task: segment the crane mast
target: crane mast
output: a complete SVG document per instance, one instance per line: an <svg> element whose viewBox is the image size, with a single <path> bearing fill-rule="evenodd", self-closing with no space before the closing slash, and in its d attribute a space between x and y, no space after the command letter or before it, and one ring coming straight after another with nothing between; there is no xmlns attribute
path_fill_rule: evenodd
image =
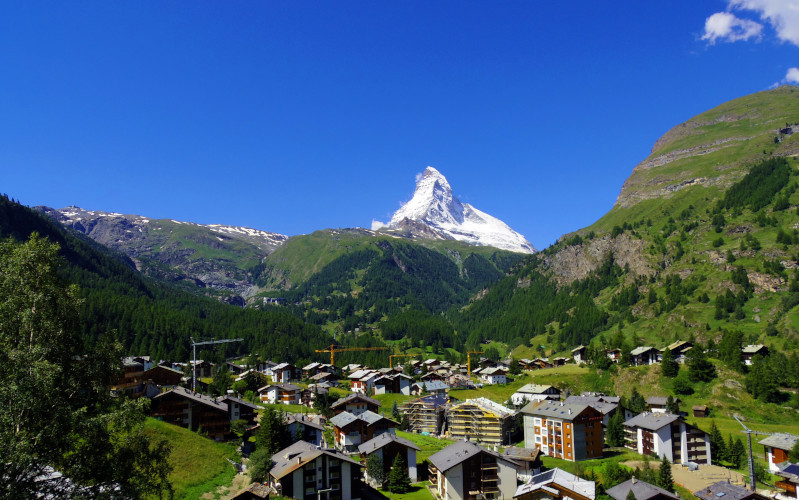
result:
<svg viewBox="0 0 799 500"><path fill-rule="evenodd" d="M244 340L243 338L229 339L212 340L202 341L197 341L192 337L190 337L193 349L193 359L192 368L193 372L192 385L192 392L196 392L196 345L209 345L226 343L239 342Z"/></svg>

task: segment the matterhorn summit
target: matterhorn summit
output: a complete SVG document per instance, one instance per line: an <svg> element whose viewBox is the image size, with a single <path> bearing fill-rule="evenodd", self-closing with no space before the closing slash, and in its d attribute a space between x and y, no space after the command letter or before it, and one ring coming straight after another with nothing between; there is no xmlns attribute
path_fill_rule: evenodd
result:
<svg viewBox="0 0 799 500"><path fill-rule="evenodd" d="M414 194L411 200L404 204L393 216L386 229L409 233L413 237L437 239L453 239L474 245L489 246L516 252L531 253L537 252L532 244L502 221L475 208L467 203L463 203L453 195L451 186L443 175L433 167L427 167L423 174L418 178Z"/></svg>

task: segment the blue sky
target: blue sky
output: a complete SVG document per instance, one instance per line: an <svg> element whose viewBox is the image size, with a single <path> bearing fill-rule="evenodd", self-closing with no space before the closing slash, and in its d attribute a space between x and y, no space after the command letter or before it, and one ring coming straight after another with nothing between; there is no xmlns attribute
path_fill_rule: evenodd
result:
<svg viewBox="0 0 799 500"><path fill-rule="evenodd" d="M330 227L370 227L372 219L385 220L413 193L415 175L431 164L447 177L456 195L521 232L539 249L550 245L561 235L593 223L613 206L623 181L669 128L728 100L799 79L799 0L569 2L495 1L312 2L176 1L164 2L5 2L0 12L0 191L27 205L78 206L86 208L197 222L241 225L293 235Z"/></svg>

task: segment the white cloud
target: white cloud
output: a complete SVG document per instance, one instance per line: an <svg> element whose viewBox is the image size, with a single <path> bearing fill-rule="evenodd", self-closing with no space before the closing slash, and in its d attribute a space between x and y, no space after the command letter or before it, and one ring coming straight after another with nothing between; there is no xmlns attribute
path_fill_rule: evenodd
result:
<svg viewBox="0 0 799 500"><path fill-rule="evenodd" d="M386 223L382 222L375 219L373 219L371 224L371 228L374 232L384 227L386 227L389 225Z"/></svg>
<svg viewBox="0 0 799 500"><path fill-rule="evenodd" d="M705 24L705 29L702 39L707 40L710 44L714 44L718 40L732 42L746 40L753 38L760 39L762 32L762 25L754 21L740 18L729 12L718 12L707 18Z"/></svg>
<svg viewBox="0 0 799 500"><path fill-rule="evenodd" d="M774 29L779 39L784 42L788 42L793 44L799 46L799 0L729 0L728 5L729 9L746 10L753 11L759 14L761 20L769 23Z"/></svg>
<svg viewBox="0 0 799 500"><path fill-rule="evenodd" d="M783 81L790 84L799 84L799 68L794 67L789 68Z"/></svg>

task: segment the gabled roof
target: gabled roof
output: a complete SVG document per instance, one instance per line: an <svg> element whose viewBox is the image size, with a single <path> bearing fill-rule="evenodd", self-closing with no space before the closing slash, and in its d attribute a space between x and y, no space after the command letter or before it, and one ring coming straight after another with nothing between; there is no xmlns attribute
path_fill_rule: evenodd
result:
<svg viewBox="0 0 799 500"><path fill-rule="evenodd" d="M662 406L666 405L668 401L668 397L656 396L651 396L646 399L646 403L650 405ZM679 401L679 399L674 399L675 403Z"/></svg>
<svg viewBox="0 0 799 500"><path fill-rule="evenodd" d="M324 431L325 427L323 424L314 421L301 415L291 414L286 416L286 425L289 425L296 422L296 423L301 424L308 427L312 427L319 430Z"/></svg>
<svg viewBox="0 0 799 500"><path fill-rule="evenodd" d="M516 391L517 393L530 394L543 394L547 391L555 388L551 385L527 384L520 388Z"/></svg>
<svg viewBox="0 0 799 500"><path fill-rule="evenodd" d="M239 404L240 405L248 407L255 410L257 409L261 409L261 407L257 405L236 397L229 395L218 397L218 401L221 402L231 401Z"/></svg>
<svg viewBox="0 0 799 500"><path fill-rule="evenodd" d="M354 393L346 397L338 400L330 406L332 410L341 406L344 406L357 400L360 400L373 405L380 407L381 403L374 399L358 393Z"/></svg>
<svg viewBox="0 0 799 500"><path fill-rule="evenodd" d="M611 488L606 491L607 494L616 500L625 500L631 490L635 496L636 500L646 500L658 496L680 500L680 497L664 489L646 482L638 480L633 478Z"/></svg>
<svg viewBox="0 0 799 500"><path fill-rule="evenodd" d="M317 362L313 362L303 367L302 370L306 371L308 370L312 370L318 367L319 367L323 366L319 363Z"/></svg>
<svg viewBox="0 0 799 500"><path fill-rule="evenodd" d="M479 373L482 375L504 375L507 373L507 369L503 367L499 366L494 367L485 368Z"/></svg>
<svg viewBox="0 0 799 500"><path fill-rule="evenodd" d="M580 404L590 406L604 415L608 414L618 408L618 404L604 401L601 397L579 396L568 396L564 402L570 404Z"/></svg>
<svg viewBox="0 0 799 500"><path fill-rule="evenodd" d="M518 487L514 495L514 498L522 495L528 493L543 489L550 492L553 490L550 485L554 483L565 489L573 492L583 497L595 499L595 482L582 479L558 468L555 468L539 474L535 476L525 484Z"/></svg>
<svg viewBox="0 0 799 500"><path fill-rule="evenodd" d="M310 462L316 459L320 455L324 454L337 459L348 462L361 468L360 463L334 450L330 449L320 448L310 443L303 441L299 441L273 455L272 459L275 464L270 471L270 475L276 479L280 479Z"/></svg>
<svg viewBox="0 0 799 500"><path fill-rule="evenodd" d="M681 418L677 415L666 413L644 412L625 422L623 426L630 427L639 427L646 430L656 431L680 419Z"/></svg>
<svg viewBox="0 0 799 500"><path fill-rule="evenodd" d="M578 351L586 349L584 345L580 345L570 351L573 352L573 353Z"/></svg>
<svg viewBox="0 0 799 500"><path fill-rule="evenodd" d="M381 434L358 446L359 453L363 455L368 455L390 443L395 442L420 452L420 448L412 442L408 440L387 432Z"/></svg>
<svg viewBox="0 0 799 500"><path fill-rule="evenodd" d="M343 412L330 419L330 423L339 428L345 427L353 422L359 420L363 421L370 426L382 420L386 420L391 422L398 426L399 424L393 420L368 410L357 415L347 412Z"/></svg>
<svg viewBox="0 0 799 500"><path fill-rule="evenodd" d="M299 386L293 384L287 383L281 383L279 384L273 384L259 388L257 392L261 393L270 389L271 388L276 388L280 390L294 392L302 390Z"/></svg>
<svg viewBox="0 0 799 500"><path fill-rule="evenodd" d="M442 473L456 466L465 460L474 456L480 453L486 453L501 459L501 456L497 453L482 447L470 441L458 441L429 457L430 463L438 469Z"/></svg>
<svg viewBox="0 0 799 500"><path fill-rule="evenodd" d="M573 420L590 406L585 404L560 402L544 400L539 402L532 402L528 404L520 410L521 413L528 414L545 418L554 418L566 420Z"/></svg>
<svg viewBox="0 0 799 500"><path fill-rule="evenodd" d="M791 450L795 444L799 441L799 437L788 433L775 433L758 442L762 445L785 450Z"/></svg>
<svg viewBox="0 0 799 500"><path fill-rule="evenodd" d="M748 345L742 348L742 353L747 354L755 354L759 352L764 349L767 349L765 345L759 344L755 344L757 345Z"/></svg>
<svg viewBox="0 0 799 500"><path fill-rule="evenodd" d="M441 390L447 390L450 388L449 385L439 380L433 381L425 381L413 384L414 387L419 387L424 389L425 391L430 392Z"/></svg>
<svg viewBox="0 0 799 500"><path fill-rule="evenodd" d="M641 355L650 351L656 351L658 350L653 347L649 346L642 346L634 349L629 353L633 356L636 356ZM642 499L637 499L640 500Z"/></svg>
<svg viewBox="0 0 799 500"><path fill-rule="evenodd" d="M227 405L208 396L205 396L199 393L191 391L182 387L175 387L157 395L152 399L154 400L170 396L170 395L185 398L190 400L227 413L228 410Z"/></svg>
<svg viewBox="0 0 799 500"><path fill-rule="evenodd" d="M291 364L287 362L284 362L277 365L276 365L271 369L276 370L281 370L290 368L294 368L294 365Z"/></svg>

